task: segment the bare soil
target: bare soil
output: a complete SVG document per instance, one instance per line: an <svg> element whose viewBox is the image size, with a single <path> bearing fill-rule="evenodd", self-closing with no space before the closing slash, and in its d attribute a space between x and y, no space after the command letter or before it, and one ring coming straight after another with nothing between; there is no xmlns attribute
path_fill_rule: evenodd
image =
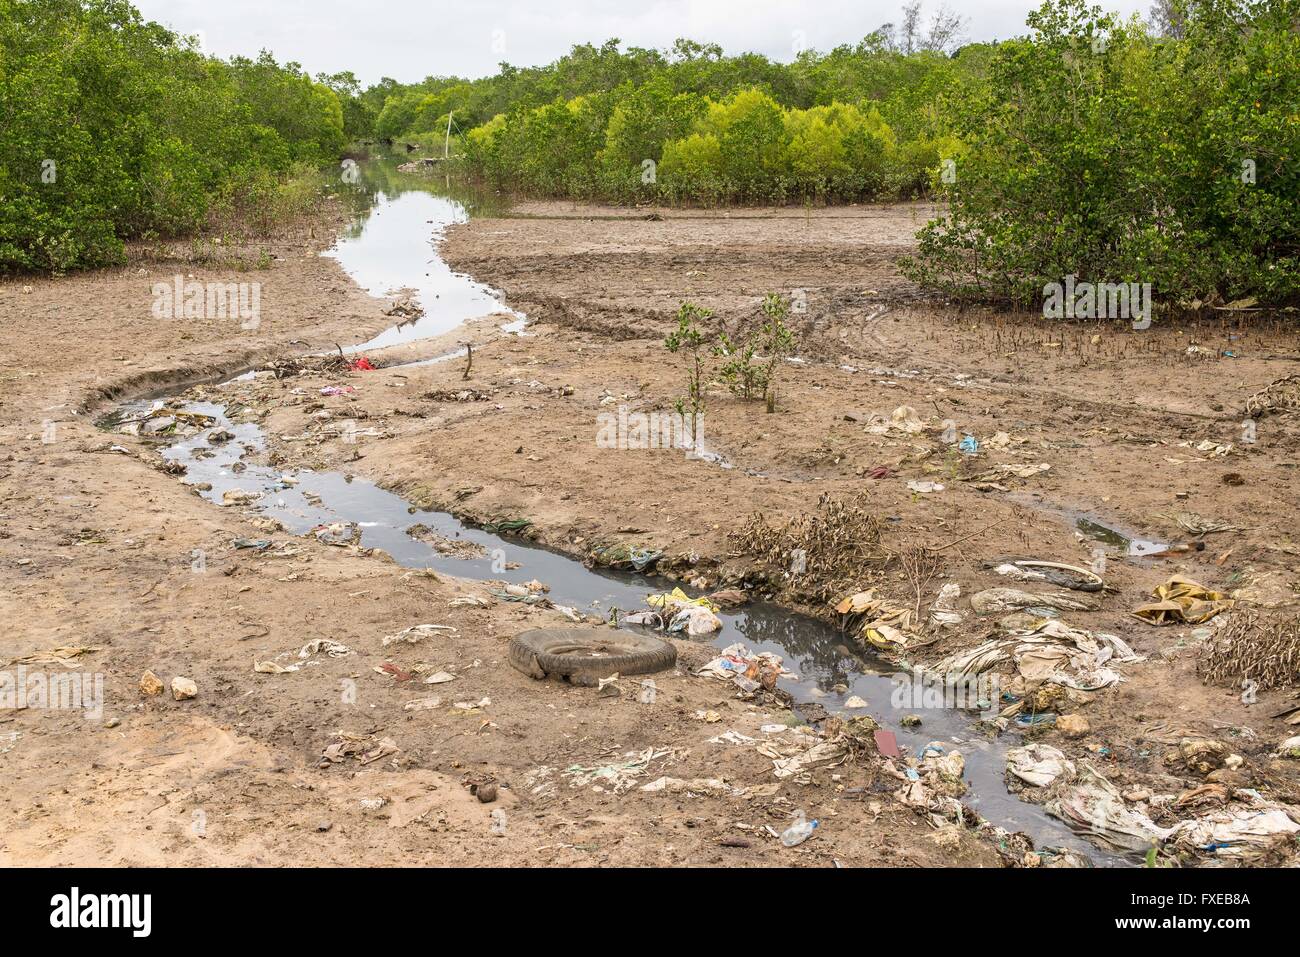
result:
<svg viewBox="0 0 1300 957"><path fill-rule="evenodd" d="M1286 688L1244 703L1239 690L1201 684L1191 627L1150 627L1129 613L1175 572L1265 608L1294 609L1297 597L1294 472L1300 435L1293 412L1258 419L1252 442L1243 441L1246 397L1295 368L1298 338L1286 322L1221 315L1144 330L960 309L920 296L894 265L932 210L920 204L828 210L637 211L528 202L510 216L453 227L441 250L453 267L493 285L531 321L521 337L484 320L428 345L429 354L472 340L474 360L384 367L368 372L254 378L224 391L258 410L278 465L345 471L479 522L526 516L536 541L584 559L599 545L630 541L663 548L678 576L707 588L741 581L830 620L829 606L738 550L733 534L756 512L775 522L815 511L821 498L864 499L885 524L890 554L918 545L939 549L943 565L922 599L954 580L965 594L1007 583L983 563L1014 555L1090 566L1104 550L1107 590L1100 611L1069 614L1070 623L1123 636L1147 661L1122 666L1126 681L1075 706L1092 727L1078 739L1048 730L1041 739L1103 766L1114 781L1176 794L1205 782L1164 764L1165 740L1178 730L1220 738L1245 758L1234 783L1295 804L1300 763L1271 755L1296 729L1268 716L1295 704ZM1004 865L1006 858L972 832L937 829L897 800L877 757L815 772L806 785L775 780L768 757L707 739L790 718L779 707L736 700L721 683L691 674L713 649L680 640L678 669L659 676L656 702L524 677L506 662L505 641L527 627L563 623L559 614L502 602L483 609L448 605L477 584L409 571L379 556L299 538L287 559L233 548L233 540L266 534L249 512L210 505L161 468L147 443L98 430L92 420L120 397L170 391L287 356L362 340L392 321L318 250L329 238L278 245L271 268L244 276L221 264L143 259L122 270L0 284L0 316L8 333L0 405L0 570L8 635L0 662L67 646L91 647L74 666L106 676L103 718L37 708L0 712L0 864L887 865ZM765 293L800 291L807 308L792 316L801 361L783 364L775 413L711 388L705 437L729 465L687 459L679 450L598 449L598 415L618 407L668 411L685 389L682 361L662 347L681 300L707 305L726 328L754 315ZM150 285L175 275L263 282L261 327L152 318ZM645 792L575 785L564 769L607 765L653 748L642 778L722 778L732 791ZM1176 523L1188 511L1238 527L1204 536L1204 550L1135 559L1079 533L1080 515L1142 538L1178 545L1197 538ZM355 650L281 675L253 671L319 637ZM913 587L896 561L862 569L858 583L911 605ZM321 768L321 754L341 731L370 748L387 738L400 750L364 764L354 756ZM144 697L137 686L144 670L196 681L197 698ZM454 625L458 633L393 650L381 638L423 621ZM773 839L799 807L823 822L814 839L792 850ZM865 426L907 405L927 426L916 435L872 434ZM965 609L966 623L927 654L976 644L996 624ZM319 428L321 410L378 431L351 443ZM409 674L448 670L457 681L430 688L375 669L386 662ZM977 481L1003 464L1050 467L1047 472ZM945 427L981 440L973 457L944 442ZM497 801L480 804L470 785L498 781ZM444 706L409 712L403 704L433 692ZM492 810L507 813L506 834L492 833ZM943 491L916 493L908 481L941 482ZM355 391L322 397L320 387L341 384ZM491 700L468 714L451 702ZM457 401L470 388L487 401Z"/></svg>

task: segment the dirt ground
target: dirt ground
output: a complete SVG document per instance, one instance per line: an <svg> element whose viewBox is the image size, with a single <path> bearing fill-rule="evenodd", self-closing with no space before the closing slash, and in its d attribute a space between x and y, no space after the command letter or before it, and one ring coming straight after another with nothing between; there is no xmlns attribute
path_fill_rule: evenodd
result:
<svg viewBox="0 0 1300 957"><path fill-rule="evenodd" d="M931 211L925 205L648 214L556 203L523 203L511 216L453 227L441 250L453 267L491 284L531 320L522 337L484 320L427 345L429 354L472 340L474 358L415 367L375 353L378 371L252 378L223 391L257 409L277 465L343 471L479 522L526 516L535 541L585 560L598 545L632 541L663 549L677 574L703 588L762 580L762 572L731 536L757 511L775 522L815 512L822 497L862 498L882 522L889 554L925 544L943 559L922 599L954 580L964 595L1007 584L984 564L1010 555L1085 565L1106 559L1101 608L1067 615L1071 624L1121 635L1146 660L1121 666L1125 682L1069 704L1091 727L1077 738L1049 729L1037 738L1101 766L1117 785L1180 794L1207 782L1162 760L1170 744L1189 734L1224 740L1244 762L1210 780L1300 803L1300 762L1274 754L1295 728L1269 716L1295 704L1291 691L1263 691L1248 705L1237 688L1203 685L1191 626L1151 627L1129 613L1175 572L1257 606L1287 610L1297 602L1296 413L1261 416L1247 436L1246 398L1296 368L1298 337L1280 321L1223 315L1139 331L1113 324L1065 324L924 300L894 265ZM105 714L94 720L63 710L0 711L0 864L247 864L997 866L1017 860L972 831L935 827L891 794L898 785L875 754L812 774L806 784L773 778L771 760L753 749L710 744L723 729L749 735L791 716L770 702L737 700L722 683L690 674L713 650L683 639L677 670L659 676L655 702L524 677L506 662L505 640L524 628L563 622L559 613L500 602L482 609L448 604L476 584L414 572L377 556L297 538L285 558L233 547L267 531L248 510L212 506L163 469L149 445L93 426L112 403L367 337L392 321L329 260L313 255L330 237L327 227L276 248L270 268L239 275L224 261L140 259L123 270L0 284L0 318L8 332L0 404L0 560L9 633L0 661L85 646L71 666L105 675ZM682 360L662 347L681 300L708 306L727 329L752 316L768 291L794 297L799 361L783 364L775 413L711 388L705 441L726 463L689 460L678 450L599 449L597 416L616 407L667 412L685 388ZM178 274L263 282L261 327L153 318L150 285ZM1198 538L1177 523L1182 512L1233 525L1167 557L1133 558L1078 531L1080 516L1140 538L1180 546ZM623 794L565 773L649 751L652 757ZM280 675L253 668L324 637L354 650ZM897 561L879 562L851 584L912 604L912 586ZM759 592L832 620L829 605L769 569ZM965 623L924 655L976 645L997 622L962 605ZM194 679L197 698L145 697L137 686L144 671ZM423 621L456 626L458 633L392 651L381 638ZM406 709L424 690L401 675L456 674L440 708ZM775 839L797 807L823 822L812 841L786 849ZM902 406L914 409L925 430L911 435L868 430ZM350 443L319 427L323 419L356 421L377 432ZM727 788L638 789L662 777L723 780ZM322 768L321 753L342 739L358 751ZM953 432L980 440L970 456L943 440ZM497 801L481 804L470 788L497 781ZM1051 465L1024 479L997 466ZM914 492L907 482L941 482L942 491ZM322 397L320 387L341 384L355 391Z"/></svg>

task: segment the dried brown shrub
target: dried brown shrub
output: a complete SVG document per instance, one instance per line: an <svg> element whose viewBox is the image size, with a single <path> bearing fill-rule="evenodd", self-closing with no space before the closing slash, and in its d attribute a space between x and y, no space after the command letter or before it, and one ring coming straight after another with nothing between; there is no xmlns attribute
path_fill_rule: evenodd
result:
<svg viewBox="0 0 1300 957"><path fill-rule="evenodd" d="M1242 681L1254 681L1261 690L1290 686L1300 683L1300 615L1267 614L1241 610L1231 616L1215 637L1206 642L1201 651L1198 663L1198 673L1207 684L1239 686Z"/></svg>
<svg viewBox="0 0 1300 957"><path fill-rule="evenodd" d="M883 523L868 508L869 498L863 494L846 501L823 493L815 511L782 521L772 521L760 512L755 512L739 530L728 534L732 556L750 558L767 574L769 582L782 584L792 596L817 603L838 599L846 591L860 586L871 571L881 568L891 556L882 543Z"/></svg>

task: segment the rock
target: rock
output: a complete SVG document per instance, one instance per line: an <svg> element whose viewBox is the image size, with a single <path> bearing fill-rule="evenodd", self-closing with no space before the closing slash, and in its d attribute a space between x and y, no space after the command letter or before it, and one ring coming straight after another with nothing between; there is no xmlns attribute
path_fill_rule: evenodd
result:
<svg viewBox="0 0 1300 957"><path fill-rule="evenodd" d="M868 707L868 702L856 695L847 698L843 706L848 709L859 709Z"/></svg>
<svg viewBox="0 0 1300 957"><path fill-rule="evenodd" d="M1055 725L1058 730L1070 737L1080 737L1089 733L1091 729L1088 720L1081 715L1076 714L1058 715Z"/></svg>
<svg viewBox="0 0 1300 957"><path fill-rule="evenodd" d="M174 699L178 701L182 700L191 699L197 696L198 691L196 683L190 679L180 676L176 676L171 683L171 688Z"/></svg>
<svg viewBox="0 0 1300 957"><path fill-rule="evenodd" d="M156 696L162 693L165 687L162 681L150 670L146 670L140 679L139 686L142 693L148 696Z"/></svg>
<svg viewBox="0 0 1300 957"><path fill-rule="evenodd" d="M922 722L919 715L910 714L903 717L900 721L900 725L903 727L915 727L920 726Z"/></svg>
<svg viewBox="0 0 1300 957"><path fill-rule="evenodd" d="M498 785L494 782L487 782L489 783L479 784L475 790L476 796L481 803L490 803L496 800L498 793Z"/></svg>

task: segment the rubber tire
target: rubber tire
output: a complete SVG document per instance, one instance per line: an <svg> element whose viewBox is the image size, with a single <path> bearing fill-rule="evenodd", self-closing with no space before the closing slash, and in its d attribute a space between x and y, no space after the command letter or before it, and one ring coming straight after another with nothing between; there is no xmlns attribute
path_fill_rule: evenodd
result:
<svg viewBox="0 0 1300 957"><path fill-rule="evenodd" d="M556 627L529 630L513 638L509 645L509 661L515 668L539 680L551 674L566 678L573 684L590 686L615 673L622 675L651 674L674 667L678 653L673 645L654 637L623 630ZM592 651L604 652L599 658L591 656Z"/></svg>

